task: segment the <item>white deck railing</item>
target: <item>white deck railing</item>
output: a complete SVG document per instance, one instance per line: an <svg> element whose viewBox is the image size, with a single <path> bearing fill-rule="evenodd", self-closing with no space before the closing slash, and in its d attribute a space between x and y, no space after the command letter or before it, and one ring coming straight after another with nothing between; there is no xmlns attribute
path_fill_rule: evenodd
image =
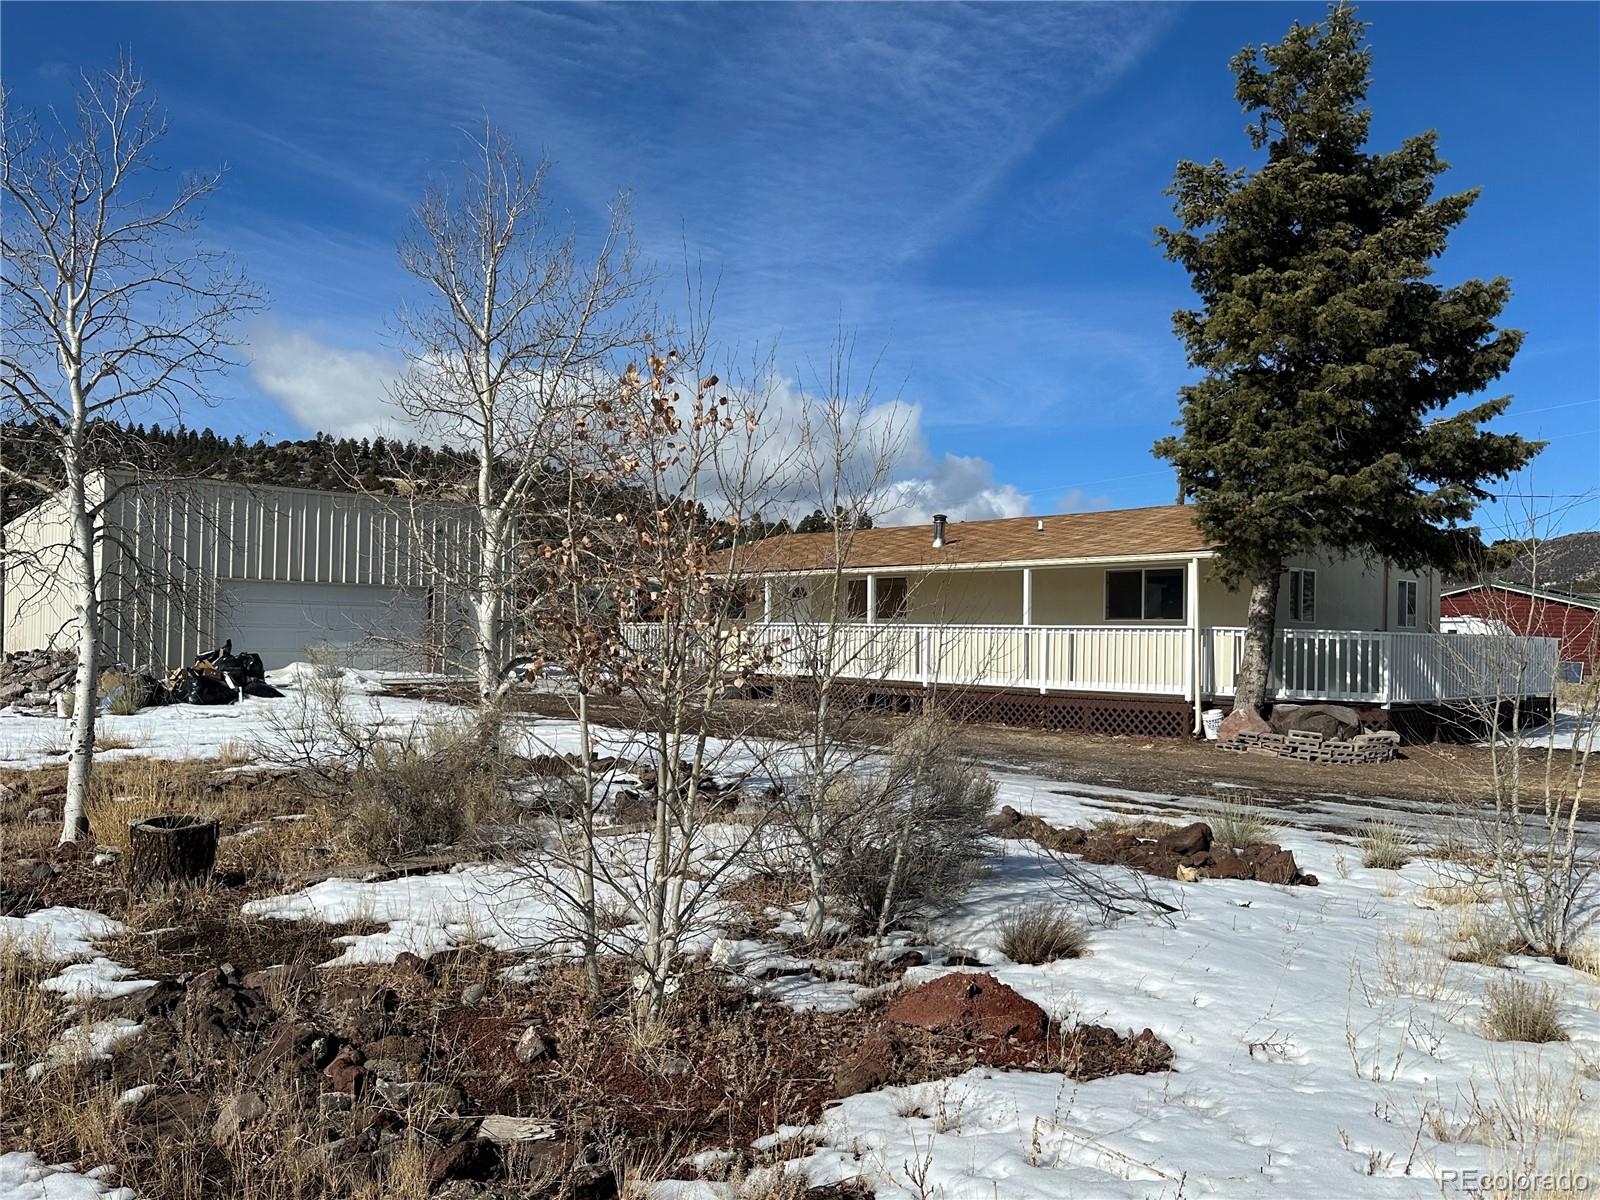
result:
<svg viewBox="0 0 1600 1200"><path fill-rule="evenodd" d="M799 677L829 674L841 678L939 685L1193 697L1196 671L1202 696L1231 696L1244 644L1242 627L1200 628L1198 662L1187 627L938 625L887 622L839 624L774 623L746 626L739 635L754 645L767 644L773 655L772 675ZM1413 703L1549 694L1556 676L1559 646L1555 639L1483 635L1287 629L1277 634L1269 694L1275 698L1376 704ZM661 627L642 623L625 627L630 647L647 657L659 652Z"/></svg>
<svg viewBox="0 0 1600 1200"><path fill-rule="evenodd" d="M1559 655L1558 639L1490 634L1455 634L1318 630L1288 630L1277 633L1270 694L1283 699L1327 699L1384 704L1550 695L1557 675ZM1236 627L1209 627L1203 630L1206 694L1231 696L1246 631Z"/></svg>

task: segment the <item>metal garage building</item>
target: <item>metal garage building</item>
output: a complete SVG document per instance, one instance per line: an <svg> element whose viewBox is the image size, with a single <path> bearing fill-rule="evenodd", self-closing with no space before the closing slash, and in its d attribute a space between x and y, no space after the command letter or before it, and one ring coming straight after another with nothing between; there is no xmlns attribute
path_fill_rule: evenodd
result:
<svg viewBox="0 0 1600 1200"><path fill-rule="evenodd" d="M259 652L270 669L319 651L353 667L440 670L462 642L463 598L451 593L456 581L471 578L464 565L472 544L473 511L465 505L214 481L161 481L133 486L129 478L103 472L90 481L97 501L109 495L100 524L100 558L107 658L160 671L188 662L198 653L231 638L236 649ZM72 645L73 610L67 563L68 523L64 503L53 498L6 525L4 622L6 651Z"/></svg>

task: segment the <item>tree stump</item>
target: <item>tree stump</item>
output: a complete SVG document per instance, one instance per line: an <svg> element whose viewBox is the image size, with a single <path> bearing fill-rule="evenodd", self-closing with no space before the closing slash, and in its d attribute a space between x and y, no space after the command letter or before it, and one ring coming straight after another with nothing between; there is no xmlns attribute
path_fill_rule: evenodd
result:
<svg viewBox="0 0 1600 1200"><path fill-rule="evenodd" d="M130 889L173 889L205 885L214 866L219 836L219 822L188 814L157 816L130 823L127 871Z"/></svg>

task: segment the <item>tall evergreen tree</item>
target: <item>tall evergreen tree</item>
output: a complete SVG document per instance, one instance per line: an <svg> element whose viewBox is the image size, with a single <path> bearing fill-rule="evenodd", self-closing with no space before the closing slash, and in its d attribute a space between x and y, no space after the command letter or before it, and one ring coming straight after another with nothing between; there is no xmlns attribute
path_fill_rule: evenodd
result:
<svg viewBox="0 0 1600 1200"><path fill-rule="evenodd" d="M1445 169L1433 130L1410 138L1388 153L1368 152L1370 53L1353 8L1335 4L1323 23L1292 26L1282 43L1241 50L1231 64L1252 147L1266 158L1255 170L1184 161L1169 189L1178 226L1156 231L1168 257L1187 268L1202 306L1174 314L1174 326L1202 379L1182 389L1181 434L1158 442L1154 452L1175 464L1182 494L1195 502L1197 522L1220 546L1220 565L1230 584L1249 587L1247 634L1235 703L1258 708L1265 701L1280 579L1286 557L1321 547L1418 567L1450 565L1458 554L1459 527L1487 495L1486 485L1520 468L1542 447L1516 436L1485 432L1481 424L1503 412L1510 396L1484 401L1447 417L1439 412L1461 395L1479 392L1506 371L1524 335L1494 325L1511 292L1507 279L1469 280L1448 288L1430 281L1432 264L1477 197L1477 190L1434 198L1435 181Z"/></svg>

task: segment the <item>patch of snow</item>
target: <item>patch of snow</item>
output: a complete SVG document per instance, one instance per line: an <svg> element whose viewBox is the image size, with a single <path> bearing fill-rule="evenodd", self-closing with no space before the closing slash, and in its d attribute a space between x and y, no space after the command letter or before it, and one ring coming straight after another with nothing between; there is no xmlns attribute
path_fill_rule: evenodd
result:
<svg viewBox="0 0 1600 1200"><path fill-rule="evenodd" d="M136 993L155 985L156 981L137 977L134 970L101 955L89 962L69 965L57 975L40 983L40 989L61 993L67 1000L76 1002L88 999L112 999Z"/></svg>
<svg viewBox="0 0 1600 1200"><path fill-rule="evenodd" d="M1537 749L1576 750L1580 753L1587 751L1600 751L1600 718L1571 710L1559 710L1551 723L1521 731L1518 740L1522 746ZM1488 745L1487 741L1478 744Z"/></svg>
<svg viewBox="0 0 1600 1200"><path fill-rule="evenodd" d="M34 1153L11 1151L0 1153L0 1197L4 1200L137 1200L132 1189L114 1186L105 1180L112 1169L104 1166L80 1174L72 1164L47 1165Z"/></svg>
<svg viewBox="0 0 1600 1200"><path fill-rule="evenodd" d="M342 936L343 953L323 965L332 966L389 963L406 950L424 957L459 946L481 943L500 950L512 951L545 943L558 934L557 910L518 873L507 868L473 865L443 873L407 876L373 883L335 877L294 893L247 902L242 911L247 916L275 919L318 921L331 924L368 920L388 926L382 933Z"/></svg>
<svg viewBox="0 0 1600 1200"><path fill-rule="evenodd" d="M21 917L0 917L0 940L14 945L20 952L47 962L68 962L92 955L94 939L124 933L127 927L121 922L96 912L79 908L58 906L37 911Z"/></svg>
<svg viewBox="0 0 1600 1200"><path fill-rule="evenodd" d="M125 1018L113 1018L70 1028L49 1047L43 1060L30 1066L26 1073L29 1080L35 1080L52 1070L64 1067L74 1067L109 1059L116 1049L139 1036L143 1030L142 1025Z"/></svg>
<svg viewBox="0 0 1600 1200"><path fill-rule="evenodd" d="M1282 829L1275 835L1322 884L1314 889L1215 879L1189 885L1150 879L1154 893L1181 908L1171 921L1135 918L1093 927L1087 957L1035 966L1011 964L983 968L1063 1020L1094 1022L1125 1031L1149 1027L1174 1048L1174 1072L1076 1083L1060 1075L973 1070L955 1079L852 1096L826 1112L812 1132L826 1145L806 1163L816 1185L866 1173L881 1198L938 1194L1025 1200L1081 1195L1099 1198L1463 1195L1446 1171L1492 1167L1492 1150L1468 1134L1475 1103L1513 1104L1510 1092L1537 1070L1543 1088L1588 1093L1584 1122L1600 1119L1583 1065L1600 1055L1600 986L1575 970L1532 959L1508 959L1510 969L1556 988L1571 1042L1537 1046L1488 1042L1481 1030L1485 983L1508 972L1446 959L1453 912L1421 907L1442 866L1419 860L1399 872L1364 869L1357 854L1322 834ZM1009 842L979 885L929 931L936 940L970 947L982 961L1000 963L998 916L1017 905L1059 900L1056 864L1030 843ZM1058 824L1081 824L1104 812L1098 797L1063 794L1059 785L1016 774L998 776L998 801ZM907 975L913 981L937 977L944 969L919 966ZM1456 1140L1435 1141L1434 1127L1458 1131Z"/></svg>

